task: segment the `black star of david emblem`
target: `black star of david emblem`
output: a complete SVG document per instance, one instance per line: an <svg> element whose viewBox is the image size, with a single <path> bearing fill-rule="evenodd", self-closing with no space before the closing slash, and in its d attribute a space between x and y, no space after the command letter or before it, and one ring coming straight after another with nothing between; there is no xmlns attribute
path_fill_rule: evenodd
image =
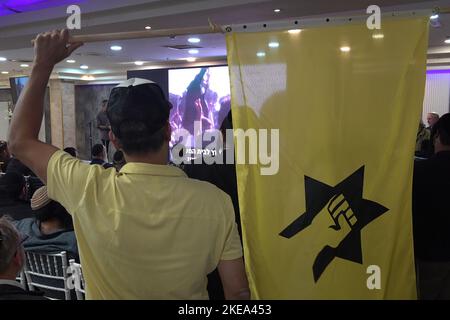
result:
<svg viewBox="0 0 450 320"><path fill-rule="evenodd" d="M294 221L280 233L281 237L290 238L310 226L318 213L328 204L327 209L334 224L329 227L337 231L341 229L342 217L349 226L351 230L339 244L336 248L327 245L318 253L313 266L314 281L317 282L322 274L335 257L338 257L356 263L362 264L361 230L375 219L389 210L377 203L363 198L364 170L363 166L343 181L333 187L309 177L305 175L305 184L306 212Z"/></svg>

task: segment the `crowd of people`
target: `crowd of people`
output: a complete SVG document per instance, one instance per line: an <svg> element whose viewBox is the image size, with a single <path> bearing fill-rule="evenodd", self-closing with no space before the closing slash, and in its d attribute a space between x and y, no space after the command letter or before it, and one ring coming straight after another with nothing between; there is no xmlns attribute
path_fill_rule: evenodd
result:
<svg viewBox="0 0 450 320"><path fill-rule="evenodd" d="M77 150L72 147L61 150L39 141L36 134L42 118L43 101L46 83L54 65L69 56L81 43L67 44L67 30L39 35L35 41L36 55L32 75L17 104L11 125L9 142L0 141L0 158L2 174L0 178L0 292L0 299L43 299L42 294L25 290L15 279L24 266L24 250L48 253L66 251L70 257L82 262L88 299L251 299L244 266L235 166L230 164L186 165L182 168L168 165L170 130L169 122L170 104L158 84L142 79L130 79L113 89L108 100L104 101L99 129L103 130L102 144L93 145L90 162L77 159ZM450 114L443 115L429 114L427 129L421 122L417 137L413 189L413 224L419 295L424 299L450 299L450 217L445 195L450 188ZM110 141L118 151L113 155L113 164L107 161L107 148ZM232 121L230 112L223 122L221 130L230 129Z"/></svg>

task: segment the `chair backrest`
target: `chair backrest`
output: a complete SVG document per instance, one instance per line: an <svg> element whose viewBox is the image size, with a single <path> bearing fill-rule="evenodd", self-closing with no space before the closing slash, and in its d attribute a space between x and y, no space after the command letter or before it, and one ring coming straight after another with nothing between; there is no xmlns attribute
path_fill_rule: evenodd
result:
<svg viewBox="0 0 450 320"><path fill-rule="evenodd" d="M26 265L24 270L29 290L34 291L38 288L43 290L47 297L55 299L62 299L71 300L71 291L68 285L68 277L67 272L68 266L67 257L67 253L63 251L57 254L46 254L30 251L26 251Z"/></svg>
<svg viewBox="0 0 450 320"><path fill-rule="evenodd" d="M82 273L82 269L81 264L77 263L76 263L74 259L70 259L69 262L71 272L75 289L77 300L84 300L85 294L85 281Z"/></svg>
<svg viewBox="0 0 450 320"><path fill-rule="evenodd" d="M21 283L22 287L28 289L27 285L26 278L24 271L22 270L18 276L16 277L16 281Z"/></svg>

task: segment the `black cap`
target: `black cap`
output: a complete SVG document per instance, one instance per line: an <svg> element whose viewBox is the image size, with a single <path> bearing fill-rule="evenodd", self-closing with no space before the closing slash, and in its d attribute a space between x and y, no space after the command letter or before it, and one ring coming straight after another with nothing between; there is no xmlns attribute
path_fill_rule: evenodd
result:
<svg viewBox="0 0 450 320"><path fill-rule="evenodd" d="M152 135L166 125L170 112L170 104L166 98L162 90L158 84L148 80L136 78L131 78L115 87L111 92L108 102L107 109L107 115L113 132L120 140L125 132L129 130L129 125L132 124L136 128L140 128L141 134Z"/></svg>

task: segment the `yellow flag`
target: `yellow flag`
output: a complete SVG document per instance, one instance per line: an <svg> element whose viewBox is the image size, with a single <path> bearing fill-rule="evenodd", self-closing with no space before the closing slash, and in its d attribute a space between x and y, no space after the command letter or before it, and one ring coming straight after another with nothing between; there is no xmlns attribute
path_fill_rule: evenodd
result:
<svg viewBox="0 0 450 320"><path fill-rule="evenodd" d="M244 240L245 261L253 298L260 299L416 299L416 291L412 231L411 197L414 148L424 95L428 33L428 18L399 18L382 21L382 30L369 30L363 23L312 28L294 32L282 31L251 33L232 33L227 35L228 58L232 89L233 128L258 129L258 164L237 164L238 189ZM271 164L260 153L267 139L268 149L273 151ZM242 158L242 150L236 147L236 158Z"/></svg>

